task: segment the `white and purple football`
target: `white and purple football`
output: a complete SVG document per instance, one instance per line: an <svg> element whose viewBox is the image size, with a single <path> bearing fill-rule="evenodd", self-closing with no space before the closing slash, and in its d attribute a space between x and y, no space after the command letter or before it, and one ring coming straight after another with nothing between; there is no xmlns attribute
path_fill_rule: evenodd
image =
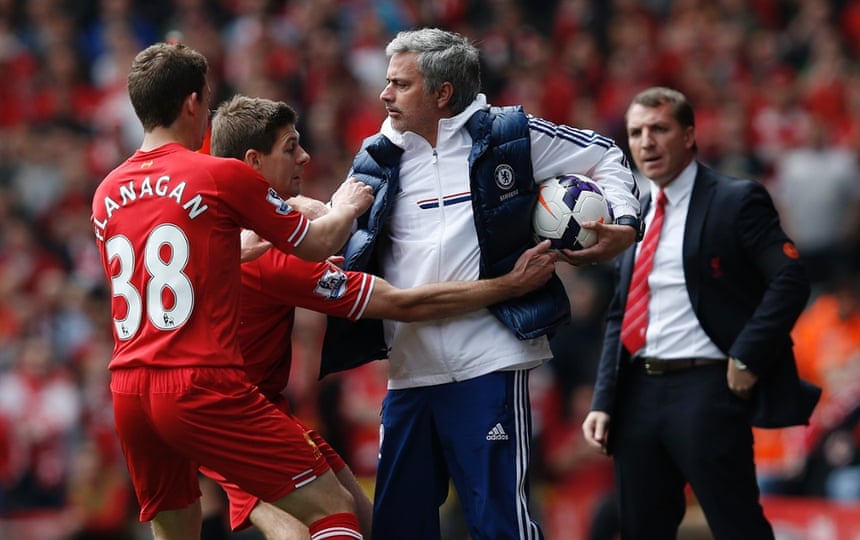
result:
<svg viewBox="0 0 860 540"><path fill-rule="evenodd" d="M611 209L600 187L587 176L579 174L562 174L538 182L540 191L533 215L533 230L537 243L548 238L551 242L552 249L564 249L577 250L593 246L597 241L597 233L583 229L580 224L587 221L601 221L610 225L614 219Z"/></svg>

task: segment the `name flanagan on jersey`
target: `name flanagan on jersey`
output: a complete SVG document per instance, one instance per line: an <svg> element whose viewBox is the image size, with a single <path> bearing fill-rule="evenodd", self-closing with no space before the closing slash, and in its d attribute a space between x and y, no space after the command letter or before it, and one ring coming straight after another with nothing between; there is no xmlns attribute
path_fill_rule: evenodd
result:
<svg viewBox="0 0 860 540"><path fill-rule="evenodd" d="M119 187L119 202L109 196L104 197L105 219L100 221L94 217L95 233L99 239L103 240L102 232L115 211L127 206L139 199L157 196L175 200L177 204L187 211L190 219L194 219L208 209L208 205L203 203L203 197L198 193L189 198L185 198L186 181L182 181L171 189L171 178L167 176L161 176L153 182L149 176L143 179L139 187L135 187L135 181L131 180Z"/></svg>

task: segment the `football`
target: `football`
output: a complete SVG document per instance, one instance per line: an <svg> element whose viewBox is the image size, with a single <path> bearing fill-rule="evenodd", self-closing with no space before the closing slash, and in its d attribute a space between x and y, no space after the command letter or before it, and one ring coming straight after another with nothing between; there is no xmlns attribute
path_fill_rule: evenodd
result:
<svg viewBox="0 0 860 540"><path fill-rule="evenodd" d="M580 224L587 221L601 221L610 225L614 219L610 208L600 187L587 176L579 174L562 174L539 182L539 197L533 213L533 230L536 243L549 238L552 249L564 249L577 250L593 246L598 240L595 232L581 228Z"/></svg>

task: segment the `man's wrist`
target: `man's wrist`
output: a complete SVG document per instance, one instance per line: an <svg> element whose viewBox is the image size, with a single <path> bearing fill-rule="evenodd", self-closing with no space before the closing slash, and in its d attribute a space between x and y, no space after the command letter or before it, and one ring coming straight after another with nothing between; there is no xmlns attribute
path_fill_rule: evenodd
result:
<svg viewBox="0 0 860 540"><path fill-rule="evenodd" d="M636 216L632 215L623 215L618 217L614 220L614 224L621 225L626 225L632 227L636 232L636 240L637 242L641 241L644 236L644 222Z"/></svg>
<svg viewBox="0 0 860 540"><path fill-rule="evenodd" d="M728 358L734 365L736 369L743 371L749 370L748 366L741 361L737 358L733 357Z"/></svg>

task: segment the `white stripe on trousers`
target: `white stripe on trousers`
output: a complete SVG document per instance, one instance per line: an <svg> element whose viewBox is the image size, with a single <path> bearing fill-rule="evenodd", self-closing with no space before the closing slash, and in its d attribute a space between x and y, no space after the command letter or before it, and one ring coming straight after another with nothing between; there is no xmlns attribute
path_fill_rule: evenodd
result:
<svg viewBox="0 0 860 540"><path fill-rule="evenodd" d="M530 408L530 404L528 388L529 370L516 370L514 374L513 386L514 390L514 417L515 435L517 440L516 459L516 470L517 486L515 506L517 510L517 519L519 530L519 539L524 540L538 540L539 536L536 525L532 521L529 514L528 503L526 495L527 471L530 458L530 426L528 421Z"/></svg>

